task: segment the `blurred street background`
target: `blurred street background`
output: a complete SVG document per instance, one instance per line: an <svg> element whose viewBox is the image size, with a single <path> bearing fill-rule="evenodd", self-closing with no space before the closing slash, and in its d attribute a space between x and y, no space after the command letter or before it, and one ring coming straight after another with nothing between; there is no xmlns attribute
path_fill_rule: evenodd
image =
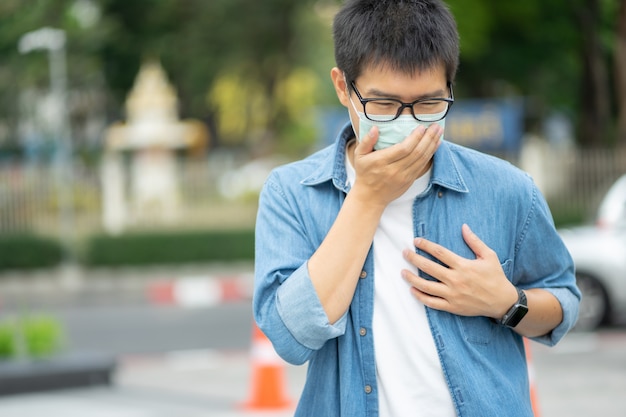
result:
<svg viewBox="0 0 626 417"><path fill-rule="evenodd" d="M259 190L272 167L301 158L333 142L339 129L349 120L337 101L328 74L334 63L331 24L341 0L0 0L0 417L58 415L145 417L184 416L233 416L258 414L258 407L250 407L258 367L250 304L253 283L254 225ZM448 0L457 19L461 41L461 65L455 84L455 103L446 121L445 139L506 159L531 174L549 203L556 224L571 246L587 301L579 328L553 350L532 343L531 371L543 416L626 416L626 330L623 314L626 310L626 179L626 115L626 0L567 0L508 2L496 0ZM108 377L91 375L83 386L15 393L16 375L45 373L58 360L88 367L89 363L110 364ZM266 415L291 415L307 370L278 363L286 378L277 384L291 404ZM590 247L599 253L584 257Z"/></svg>
<svg viewBox="0 0 626 417"><path fill-rule="evenodd" d="M47 293L45 279L40 279L38 293L26 293L15 286L3 289L21 300L22 306L45 311L57 317L66 329L66 346L69 353L111 355L118 358L112 384L5 396L0 396L0 414L4 417L38 417L43 415L156 417L167 416L212 416L231 417L260 415L290 416L304 382L306 366L279 365L286 378L279 388L292 405L273 411L246 410L244 406L253 394L254 357L252 353L251 308L246 289L251 285L251 265L242 263L235 265L196 265L163 270L162 275L129 269L117 277L133 281L122 286L109 282L106 271L96 271L88 278L99 284L91 288L76 288L70 291ZM552 349L531 342L531 378L537 391L537 402L542 416L622 416L626 414L626 400L623 395L626 384L626 332L623 326L610 326L594 332L577 332L569 334L561 344ZM182 296L178 301L153 299L149 289L168 280L198 277L202 272L207 279L227 281L240 276L241 291L239 296L220 301L188 302Z"/></svg>

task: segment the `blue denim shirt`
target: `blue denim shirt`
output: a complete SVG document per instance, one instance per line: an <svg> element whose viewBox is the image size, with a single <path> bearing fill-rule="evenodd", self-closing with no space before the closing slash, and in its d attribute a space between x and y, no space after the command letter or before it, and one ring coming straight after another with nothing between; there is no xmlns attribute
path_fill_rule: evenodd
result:
<svg viewBox="0 0 626 417"><path fill-rule="evenodd" d="M374 285L373 248L368 255L350 307L343 317L333 324L329 322L308 274L307 261L322 242L335 220L347 192L345 165L345 142L355 134L347 124L334 144L301 161L277 168L270 174L261 193L256 228L256 245L254 307L255 320L283 359L294 364L309 363L306 383L295 415L315 417L378 416L378 403L372 322ZM475 257L461 236L461 227L464 222L497 254L508 279L522 289L541 287L555 295L563 307L563 322L550 333L535 340L548 345L556 344L576 322L580 293L576 286L572 259L555 230L547 204L528 175L502 160L444 141L436 152L429 187L414 200L413 219L415 235L434 241L467 258ZM532 416L526 360L522 338L517 333L484 317L466 317L427 308L427 316L443 370L458 416Z"/></svg>

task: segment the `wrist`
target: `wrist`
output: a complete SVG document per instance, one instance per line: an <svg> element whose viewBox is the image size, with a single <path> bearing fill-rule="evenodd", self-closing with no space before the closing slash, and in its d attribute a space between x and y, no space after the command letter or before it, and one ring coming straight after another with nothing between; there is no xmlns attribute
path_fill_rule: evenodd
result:
<svg viewBox="0 0 626 417"><path fill-rule="evenodd" d="M517 293L517 299L498 321L499 324L512 328L515 328L528 312L528 304L526 295L524 291L518 288L515 288Z"/></svg>
<svg viewBox="0 0 626 417"><path fill-rule="evenodd" d="M494 311L491 317L497 321L501 320L501 319L517 301L519 297L519 295L515 286L509 283L509 284L496 305L497 308Z"/></svg>
<svg viewBox="0 0 626 417"><path fill-rule="evenodd" d="M383 213L388 203L380 200L380 193L373 192L366 187L361 187L357 180L348 194L347 198L353 199L359 206L361 210L366 210L371 211L372 214L379 216Z"/></svg>

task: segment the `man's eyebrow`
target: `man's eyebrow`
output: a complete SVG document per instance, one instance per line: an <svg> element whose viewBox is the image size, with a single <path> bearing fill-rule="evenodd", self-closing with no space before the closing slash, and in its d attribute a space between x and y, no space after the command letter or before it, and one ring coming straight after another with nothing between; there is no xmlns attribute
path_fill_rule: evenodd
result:
<svg viewBox="0 0 626 417"><path fill-rule="evenodd" d="M366 89L364 98L372 97L381 98L390 98L402 101L401 96L394 94L385 92L375 88ZM431 98L443 98L447 97L447 91L440 89L416 97L412 101Z"/></svg>

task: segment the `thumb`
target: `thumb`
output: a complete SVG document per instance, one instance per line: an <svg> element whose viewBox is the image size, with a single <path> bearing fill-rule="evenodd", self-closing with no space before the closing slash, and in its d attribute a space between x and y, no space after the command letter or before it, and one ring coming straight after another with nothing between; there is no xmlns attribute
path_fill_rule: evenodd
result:
<svg viewBox="0 0 626 417"><path fill-rule="evenodd" d="M377 126L373 126L365 136L359 141L357 141L357 146L355 150L357 155L364 155L372 152L375 145L378 139L379 135L379 131Z"/></svg>

